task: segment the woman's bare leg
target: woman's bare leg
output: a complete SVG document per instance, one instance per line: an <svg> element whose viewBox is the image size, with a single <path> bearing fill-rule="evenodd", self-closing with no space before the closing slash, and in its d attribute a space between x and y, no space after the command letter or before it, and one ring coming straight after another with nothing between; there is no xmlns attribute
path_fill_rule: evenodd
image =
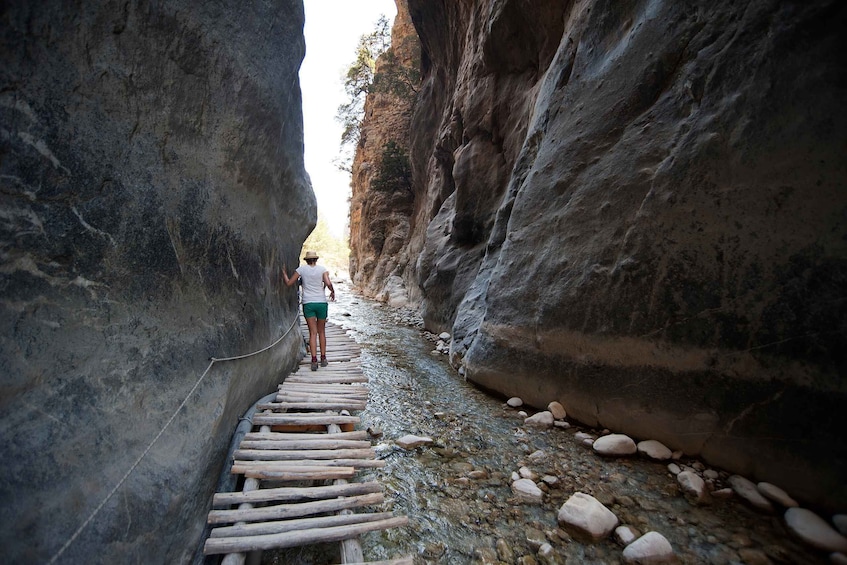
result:
<svg viewBox="0 0 847 565"><path fill-rule="evenodd" d="M321 357L322 359L327 356L326 335L325 331L326 323L326 319L321 320L317 318L317 330L319 338L320 344Z"/></svg>

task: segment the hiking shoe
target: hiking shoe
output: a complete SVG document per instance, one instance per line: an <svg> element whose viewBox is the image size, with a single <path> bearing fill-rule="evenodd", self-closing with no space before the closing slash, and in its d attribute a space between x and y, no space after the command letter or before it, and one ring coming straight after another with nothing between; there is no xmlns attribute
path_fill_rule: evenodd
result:
<svg viewBox="0 0 847 565"><path fill-rule="evenodd" d="M311 371L317 371L318 367L318 361L313 359L311 362L311 367L310 365Z"/></svg>
<svg viewBox="0 0 847 565"><path fill-rule="evenodd" d="M323 367L327 367L328 365L328 361L326 357L327 356L322 356L320 362L320 366Z"/></svg>

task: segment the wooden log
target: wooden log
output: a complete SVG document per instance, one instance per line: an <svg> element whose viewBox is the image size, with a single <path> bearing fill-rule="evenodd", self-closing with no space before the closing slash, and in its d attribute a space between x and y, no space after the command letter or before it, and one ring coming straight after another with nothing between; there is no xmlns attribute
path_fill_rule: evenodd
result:
<svg viewBox="0 0 847 565"><path fill-rule="evenodd" d="M415 559L411 556L407 556L401 558L386 560L379 561L375 561L352 563L348 563L344 565L413 565Z"/></svg>
<svg viewBox="0 0 847 565"><path fill-rule="evenodd" d="M363 410L366 406L366 401L342 400L344 399L333 402L326 401L318 402L313 401L305 402L298 402L296 401L275 403L276 410L321 410L325 409L338 410Z"/></svg>
<svg viewBox="0 0 847 565"><path fill-rule="evenodd" d="M371 482L311 487L282 487L240 492L216 493L213 498L213 506L219 508L235 504L267 502L273 501L278 502L292 502L308 500L316 500L381 492L382 488L378 482L372 481Z"/></svg>
<svg viewBox="0 0 847 565"><path fill-rule="evenodd" d="M294 460L236 460L233 465L233 473L248 476L247 469L275 469L288 470L294 468L307 468L311 471L319 471L323 468L351 467L356 468L381 468L385 466L385 461L377 459L360 458L358 459L342 459L308 460L304 459Z"/></svg>
<svg viewBox="0 0 847 565"><path fill-rule="evenodd" d="M268 441L295 442L303 440L325 441L352 440L362 440L368 438L368 434L364 429L351 432L344 432L331 435L325 433L291 434L292 433L256 432L248 432L245 436L245 440ZM323 432L327 431L324 428Z"/></svg>
<svg viewBox="0 0 847 565"><path fill-rule="evenodd" d="M339 374L338 375L290 377L285 381L291 383L330 384L339 383L337 384L350 383L365 383L369 381L369 377L362 375L347 375L347 376Z"/></svg>
<svg viewBox="0 0 847 565"><path fill-rule="evenodd" d="M239 449L251 450L251 449L274 450L304 450L317 449L321 450L340 449L367 449L372 447L371 442L364 440L336 440L329 437L325 439L306 439L285 441L267 440L261 441L243 440L239 446Z"/></svg>
<svg viewBox="0 0 847 565"><path fill-rule="evenodd" d="M385 520L360 524L303 530L267 535L236 537L208 538L204 547L204 553L208 555L278 548L284 548L319 543L338 541L370 532L408 525L408 517L396 517Z"/></svg>
<svg viewBox="0 0 847 565"><path fill-rule="evenodd" d="M261 480L278 481L282 482L289 481L321 481L330 480L338 478L352 478L355 473L355 468L351 467L328 467L325 471L320 471L300 472L277 468L268 469L258 468L252 468L245 471L243 475L249 478L256 478ZM367 467L362 464L362 468ZM349 472L352 468L353 472Z"/></svg>
<svg viewBox="0 0 847 565"><path fill-rule="evenodd" d="M272 534L298 530L338 526L383 520L393 517L393 513L387 512L380 513L359 513L294 519L290 520L249 523L218 527L211 530L210 537L234 537Z"/></svg>
<svg viewBox="0 0 847 565"><path fill-rule="evenodd" d="M237 460L260 461L280 461L303 460L309 459L316 460L364 459L374 458L377 454L372 447L361 449L318 449L282 450L250 449L236 449L233 456Z"/></svg>
<svg viewBox="0 0 847 565"><path fill-rule="evenodd" d="M210 510L207 523L212 524L265 521L272 520L280 520L330 512L334 512L344 509L380 504L384 501L383 493L370 493L362 495L307 502L266 506L258 508L229 510Z"/></svg>
<svg viewBox="0 0 847 565"><path fill-rule="evenodd" d="M325 425L334 423L339 424L356 424L360 422L360 418L355 416L344 416L318 413L316 414L296 413L298 414L257 414L253 416L253 425L267 425L271 426L280 425Z"/></svg>

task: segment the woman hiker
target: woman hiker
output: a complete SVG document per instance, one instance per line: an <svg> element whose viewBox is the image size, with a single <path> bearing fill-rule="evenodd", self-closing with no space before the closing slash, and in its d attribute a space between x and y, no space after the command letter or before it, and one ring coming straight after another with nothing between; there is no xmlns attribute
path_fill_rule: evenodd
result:
<svg viewBox="0 0 847 565"><path fill-rule="evenodd" d="M304 257L306 265L298 267L292 277L288 277L284 263L282 272L284 282L289 288L298 282L298 278L302 283L302 302L303 314L308 326L311 358L311 370L316 371L318 367L317 348L316 338L319 338L321 355L320 364L323 368L327 366L325 329L328 312L328 306L324 288L330 288L330 301L335 301L335 292L326 267L317 265L318 255L313 251L307 251Z"/></svg>

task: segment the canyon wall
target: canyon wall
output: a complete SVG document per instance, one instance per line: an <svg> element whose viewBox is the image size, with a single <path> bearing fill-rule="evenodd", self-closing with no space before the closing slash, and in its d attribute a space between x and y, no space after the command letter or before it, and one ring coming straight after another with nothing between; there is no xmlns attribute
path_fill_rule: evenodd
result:
<svg viewBox="0 0 847 565"><path fill-rule="evenodd" d="M278 288L282 261L295 265L301 244L316 220L316 203L304 168L299 69L304 53L302 2L291 0L268 2L103 2L4 2L0 78L0 201L3 207L0 234L0 457L4 466L0 478L0 544L6 563L42 563L58 555L58 563L131 562L174 563L190 561L200 543L207 512L238 417L294 367L303 348L296 322L296 293ZM285 335L277 347L245 360L209 364L209 358L244 354L264 347Z"/></svg>
<svg viewBox="0 0 847 565"><path fill-rule="evenodd" d="M516 395L539 408L557 399L577 421L660 441L731 471L778 484L806 502L831 509L847 507L847 444L841 435L846 428L847 274L847 127L845 67L847 8L835 1L718 3L644 1L408 0L409 13L421 40L423 77L410 125L414 199L403 244L394 261L378 256L374 260L392 265L407 289L408 299L421 307L428 329L452 332L451 361L469 380L506 396ZM360 279L375 295L386 282L383 270Z"/></svg>

